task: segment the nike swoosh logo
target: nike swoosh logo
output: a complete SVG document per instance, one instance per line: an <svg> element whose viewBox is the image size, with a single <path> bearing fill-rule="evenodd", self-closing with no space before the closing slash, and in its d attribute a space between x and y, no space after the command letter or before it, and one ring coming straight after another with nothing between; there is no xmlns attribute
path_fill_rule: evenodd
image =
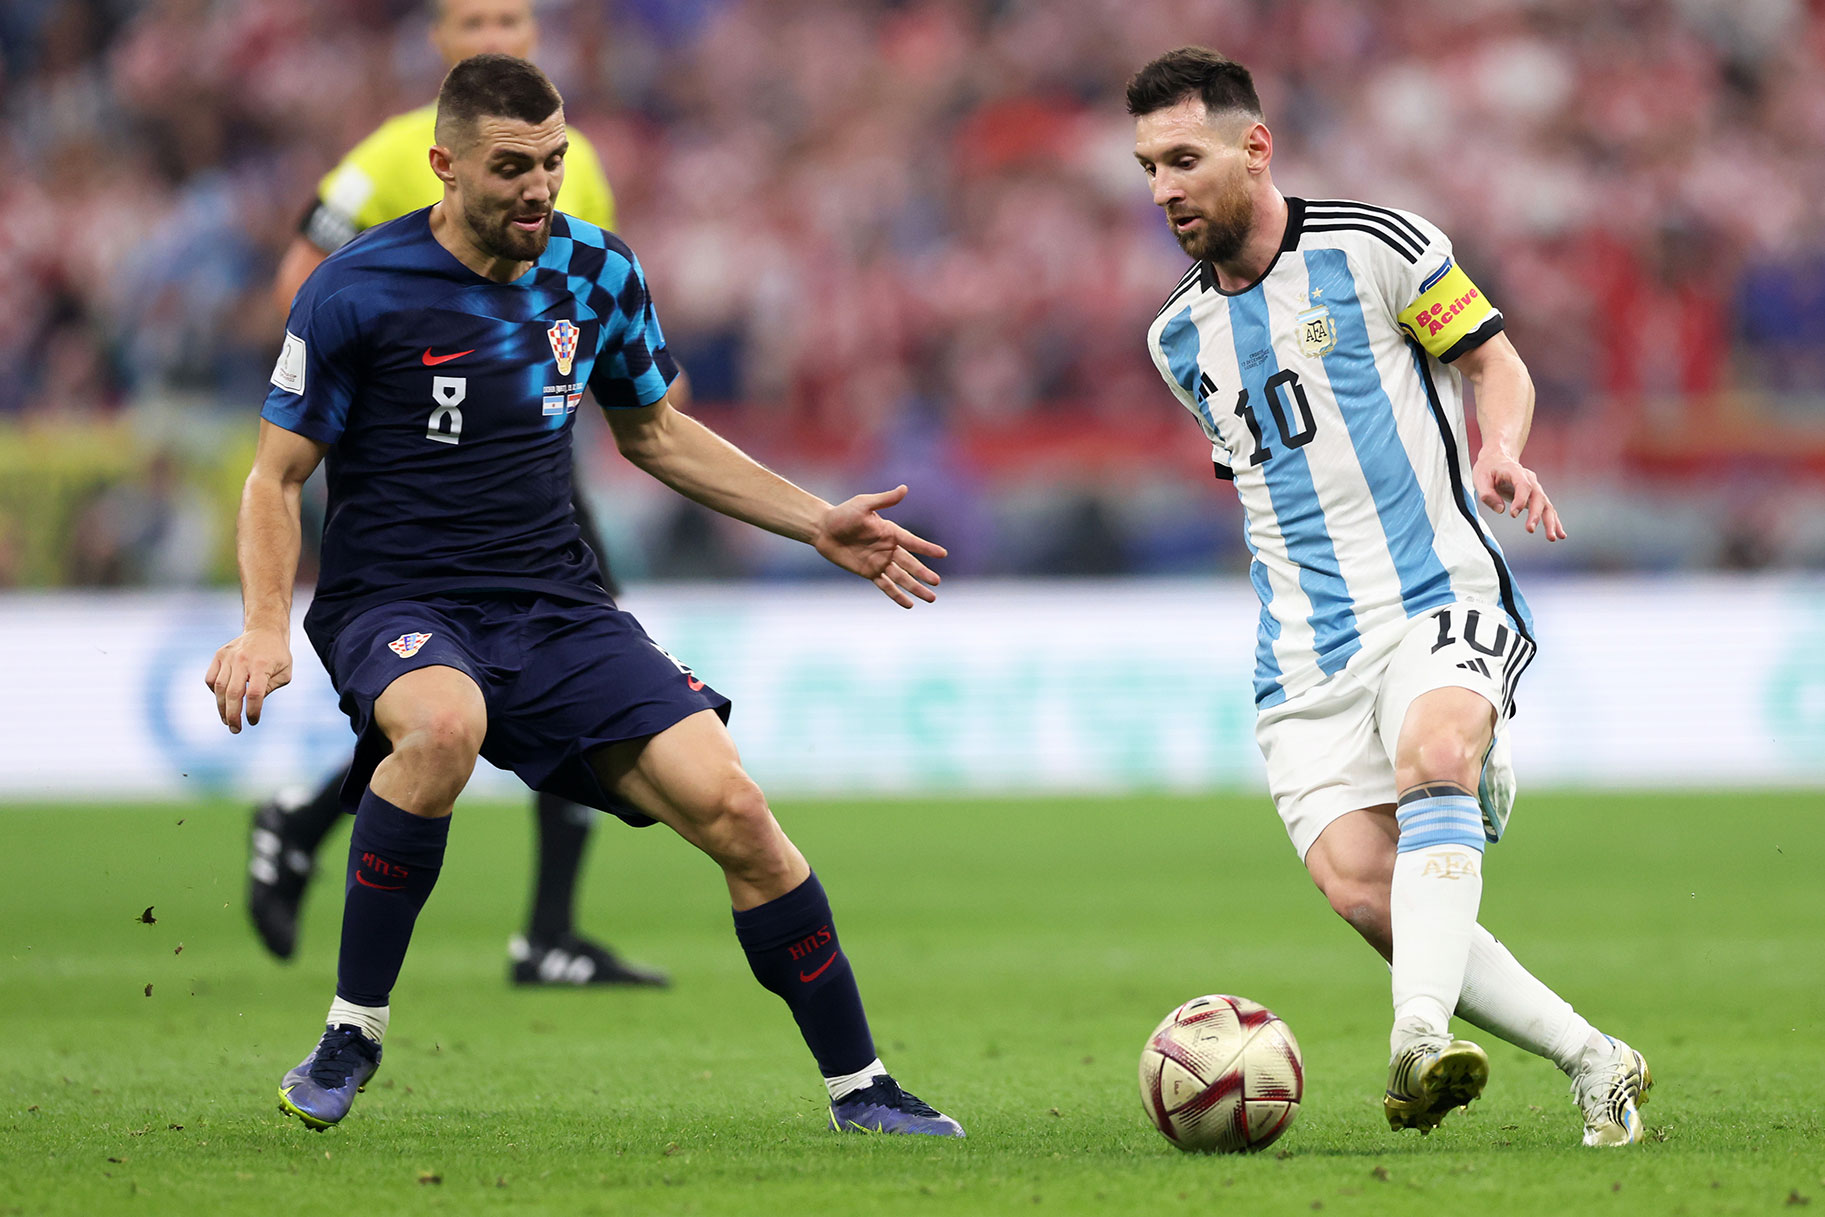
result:
<svg viewBox="0 0 1825 1217"><path fill-rule="evenodd" d="M404 890L404 884L393 886L382 885L369 881L365 876L358 872L356 878L358 883L376 890L387 891L397 891Z"/></svg>
<svg viewBox="0 0 1825 1217"><path fill-rule="evenodd" d="M823 964L809 974L801 971L799 975L802 982L808 983L814 980L829 968L835 960L837 954L833 953Z"/></svg>
<svg viewBox="0 0 1825 1217"><path fill-rule="evenodd" d="M447 355L433 356L430 348L427 348L422 357L422 361L425 366L436 366L475 352L474 349L467 350Z"/></svg>

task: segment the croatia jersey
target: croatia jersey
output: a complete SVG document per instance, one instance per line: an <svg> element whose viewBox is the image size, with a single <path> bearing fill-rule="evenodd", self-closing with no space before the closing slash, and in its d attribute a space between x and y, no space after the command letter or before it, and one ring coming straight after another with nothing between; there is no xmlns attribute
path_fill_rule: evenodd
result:
<svg viewBox="0 0 1825 1217"><path fill-rule="evenodd" d="M571 506L571 427L586 386L605 410L648 406L661 400L676 373L635 255L618 237L573 217L555 213L547 249L525 276L508 284L490 281L463 265L433 237L426 208L369 229L318 266L297 295L262 416L277 426L327 444L328 501L319 583L305 626L320 653L342 624L372 606L424 594L527 593L607 603L595 556L583 542Z"/></svg>
<svg viewBox="0 0 1825 1217"><path fill-rule="evenodd" d="M1208 262L1191 267L1149 329L1150 354L1175 395L1193 413L1209 440L1218 477L1234 480L1243 506L1253 585L1262 604L1257 650L1256 703L1264 708L1316 686L1426 610L1458 600L1500 606L1531 643L1532 621L1498 545L1476 510L1466 435L1462 381L1450 362L1500 332L1503 319L1457 266L1445 234L1417 215L1360 203L1289 198L1286 236L1266 275L1242 292L1224 292Z"/></svg>

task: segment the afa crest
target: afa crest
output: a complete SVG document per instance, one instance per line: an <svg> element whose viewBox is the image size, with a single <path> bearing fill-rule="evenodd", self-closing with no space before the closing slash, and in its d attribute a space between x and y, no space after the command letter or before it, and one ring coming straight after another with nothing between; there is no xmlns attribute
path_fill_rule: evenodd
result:
<svg viewBox="0 0 1825 1217"><path fill-rule="evenodd" d="M414 632L405 634L387 644L388 648L393 651L402 658L409 658L416 654L427 641L432 637L432 633L422 633Z"/></svg>
<svg viewBox="0 0 1825 1217"><path fill-rule="evenodd" d="M547 336L561 376L569 376L573 365L579 333L579 328L566 318L558 321L548 329Z"/></svg>
<svg viewBox="0 0 1825 1217"><path fill-rule="evenodd" d="M1336 332L1334 322L1327 305L1319 305L1297 314L1296 320L1300 349L1307 357L1318 358L1328 353L1336 346Z"/></svg>

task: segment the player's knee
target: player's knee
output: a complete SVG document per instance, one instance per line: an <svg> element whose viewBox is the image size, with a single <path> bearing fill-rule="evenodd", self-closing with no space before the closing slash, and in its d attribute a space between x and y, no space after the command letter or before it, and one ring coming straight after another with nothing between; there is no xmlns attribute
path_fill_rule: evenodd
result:
<svg viewBox="0 0 1825 1217"><path fill-rule="evenodd" d="M712 835L718 856L726 868L744 873L765 871L779 860L782 835L760 786L739 769L720 784L712 818Z"/></svg>
<svg viewBox="0 0 1825 1217"><path fill-rule="evenodd" d="M463 709L447 707L429 707L413 717L410 725L394 743L394 752L409 763L439 770L460 769L465 771L476 761L485 731L485 722L479 722Z"/></svg>
<svg viewBox="0 0 1825 1217"><path fill-rule="evenodd" d="M716 817L726 839L739 847L756 848L769 841L778 830L764 794L756 783L744 773L738 773L723 782L717 797Z"/></svg>
<svg viewBox="0 0 1825 1217"><path fill-rule="evenodd" d="M1402 791L1423 783L1446 781L1474 790L1481 764L1482 744L1459 731L1445 729L1426 733L1405 748L1397 766L1397 784Z"/></svg>

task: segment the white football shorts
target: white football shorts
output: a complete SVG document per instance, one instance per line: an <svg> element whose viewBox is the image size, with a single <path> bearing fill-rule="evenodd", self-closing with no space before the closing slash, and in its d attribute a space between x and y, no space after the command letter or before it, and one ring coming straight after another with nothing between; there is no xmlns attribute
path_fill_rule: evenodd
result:
<svg viewBox="0 0 1825 1217"><path fill-rule="evenodd" d="M1495 606L1458 603L1430 610L1398 626L1365 637L1363 649L1333 678L1260 713L1255 734L1264 757L1272 797L1301 860L1326 827L1347 812L1396 802L1394 759L1401 726L1414 699L1436 688L1461 687L1483 695L1497 711L1496 738L1486 759L1481 791L1486 835L1492 841L1500 837L1515 795L1506 731L1518 678L1534 653L1534 644Z"/></svg>

